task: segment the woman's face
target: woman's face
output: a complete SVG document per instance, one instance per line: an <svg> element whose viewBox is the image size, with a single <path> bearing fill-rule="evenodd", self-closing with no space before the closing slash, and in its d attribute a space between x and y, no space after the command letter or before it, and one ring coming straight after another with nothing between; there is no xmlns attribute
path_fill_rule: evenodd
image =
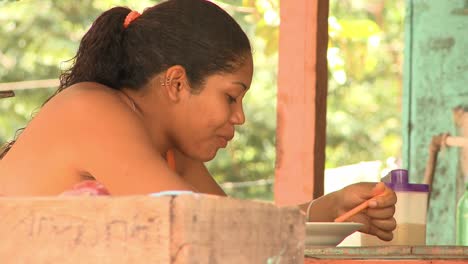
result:
<svg viewBox="0 0 468 264"><path fill-rule="evenodd" d="M190 157L202 161L207 161L214 158L219 148L224 148L233 137L235 132L235 125L241 125L245 122L245 118L243 110L242 101L251 84L253 69L253 63L250 55L246 62L234 72L230 73L215 74L208 76L198 93L188 93L181 100L177 109L177 116L174 120L172 132L174 135L173 139L178 149Z"/></svg>

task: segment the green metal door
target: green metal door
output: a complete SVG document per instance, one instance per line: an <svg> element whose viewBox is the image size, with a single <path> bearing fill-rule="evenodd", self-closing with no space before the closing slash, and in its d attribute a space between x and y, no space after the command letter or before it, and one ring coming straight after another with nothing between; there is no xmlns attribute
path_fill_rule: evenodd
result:
<svg viewBox="0 0 468 264"><path fill-rule="evenodd" d="M451 111L457 106L468 107L468 0L407 0L405 31L404 107L403 122L403 155L404 167L409 169L411 182L422 182L428 155L428 150L432 135L448 132L455 136L456 130ZM459 157L457 148L447 148L439 153L437 168L435 172L428 219L427 232L427 245L444 245L455 244L455 221L456 203L461 194L463 178L461 174Z"/></svg>

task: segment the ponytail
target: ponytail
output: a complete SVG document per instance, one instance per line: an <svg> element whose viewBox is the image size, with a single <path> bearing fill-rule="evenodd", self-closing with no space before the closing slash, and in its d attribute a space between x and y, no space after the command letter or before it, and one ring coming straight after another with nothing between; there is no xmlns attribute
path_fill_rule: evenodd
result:
<svg viewBox="0 0 468 264"><path fill-rule="evenodd" d="M7 142L2 146L0 148L0 160L1 160L5 157L8 152L13 146L16 141L16 139L9 142ZM14 138L17 138L20 133L25 129L23 128L21 128L17 130Z"/></svg>
<svg viewBox="0 0 468 264"><path fill-rule="evenodd" d="M125 29L124 24L125 17L132 11L124 7L115 7L105 12L95 20L91 27L82 39L77 53L73 59L73 63L72 67L61 74L60 79L60 86L54 95L66 88L74 84L81 82L97 82L105 85L111 88L118 89L120 86L119 81L122 70L122 66L126 63L124 60L125 54L122 41ZM17 135L15 139L6 143L0 147L0 160L4 158L16 141ZM45 100L44 104L48 102L53 96Z"/></svg>
<svg viewBox="0 0 468 264"><path fill-rule="evenodd" d="M81 82L97 82L105 85L111 88L118 89L120 86L119 80L122 73L122 68L125 63L125 52L123 49L123 40L125 33L124 21L126 17L132 10L124 7L115 7L105 12L97 18L88 31L83 37L76 55L72 60L73 64L71 68L62 73L60 77L60 86L58 92L74 84Z"/></svg>
<svg viewBox="0 0 468 264"><path fill-rule="evenodd" d="M3 158L11 148L13 145L15 141L11 141L6 143L5 142L5 146L4 144L0 149L0 160L3 159Z"/></svg>

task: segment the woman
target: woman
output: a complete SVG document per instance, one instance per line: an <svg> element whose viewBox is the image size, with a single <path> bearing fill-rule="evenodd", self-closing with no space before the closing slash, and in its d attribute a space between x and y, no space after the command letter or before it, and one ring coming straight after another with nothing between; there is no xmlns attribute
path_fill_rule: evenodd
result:
<svg viewBox="0 0 468 264"><path fill-rule="evenodd" d="M253 71L252 55L249 40L238 24L227 13L211 2L200 0L171 0L146 9L141 15L121 6L102 13L82 39L72 67L60 77L61 83L57 94L49 100L3 157L0 163L0 194L13 196L30 195L56 195L82 183L99 183L104 193L116 195L144 194L167 190L186 190L221 195L226 195L202 164L214 158L218 149L225 147L234 136L235 126L242 125L245 119L242 107L242 99L250 87ZM332 221L336 216L378 193L382 193L368 210L350 219L366 224L362 230L386 240L391 239L395 223L393 216L396 199L394 192L382 185L360 183L323 197L310 204L311 221ZM307 211L308 203L300 206L303 211Z"/></svg>

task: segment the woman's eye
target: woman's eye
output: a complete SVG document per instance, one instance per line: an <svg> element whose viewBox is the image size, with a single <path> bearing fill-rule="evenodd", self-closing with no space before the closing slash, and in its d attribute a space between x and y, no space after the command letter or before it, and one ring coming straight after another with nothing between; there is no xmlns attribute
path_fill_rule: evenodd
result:
<svg viewBox="0 0 468 264"><path fill-rule="evenodd" d="M236 102L236 98L232 97L234 96L227 95L228 101L231 105L232 104Z"/></svg>

